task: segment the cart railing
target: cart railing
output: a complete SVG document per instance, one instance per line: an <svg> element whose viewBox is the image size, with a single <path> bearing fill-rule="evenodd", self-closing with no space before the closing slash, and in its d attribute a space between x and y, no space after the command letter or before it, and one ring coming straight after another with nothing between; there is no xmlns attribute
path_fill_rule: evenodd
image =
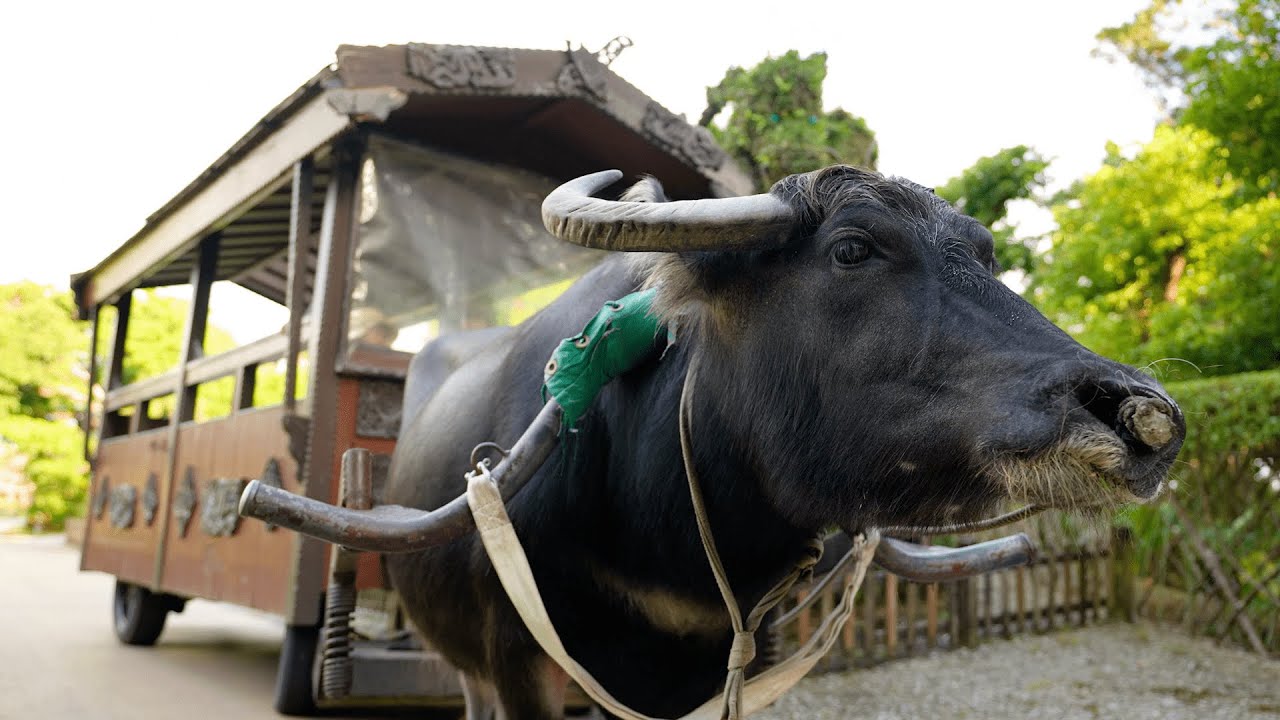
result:
<svg viewBox="0 0 1280 720"><path fill-rule="evenodd" d="M110 390L106 395L104 406L106 417L103 437L108 438L163 426L169 423L169 417L148 418L150 405L160 399L195 390L201 385L227 377L235 377L235 384L230 411L234 413L254 407L254 393L257 370L262 365L285 358L289 341L285 335L272 335L228 351L192 360L187 363L184 374L177 368L165 373ZM193 404L187 404L188 416L193 412ZM129 408L133 411L128 414L121 412ZM193 418L183 417L182 422Z"/></svg>

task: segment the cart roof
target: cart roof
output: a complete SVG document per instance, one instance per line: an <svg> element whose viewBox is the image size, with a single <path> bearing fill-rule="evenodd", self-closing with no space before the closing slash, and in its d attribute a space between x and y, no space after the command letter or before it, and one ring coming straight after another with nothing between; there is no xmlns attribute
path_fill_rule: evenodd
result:
<svg viewBox="0 0 1280 720"><path fill-rule="evenodd" d="M475 159L525 168L560 181L605 168L619 168L630 178L649 173L661 179L673 199L742 194L751 191L750 178L720 149L705 129L692 126L622 79L585 49L556 51L440 45L410 44L385 46L340 46L334 62L277 105L198 177L146 220L145 226L94 267L71 278L82 315L133 288L186 283L194 265L199 239L218 231L222 237L217 279L231 280L281 303L284 299L292 166L310 154L316 163L312 216L318 224L329 177L328 143L356 126L377 127L393 134Z"/></svg>

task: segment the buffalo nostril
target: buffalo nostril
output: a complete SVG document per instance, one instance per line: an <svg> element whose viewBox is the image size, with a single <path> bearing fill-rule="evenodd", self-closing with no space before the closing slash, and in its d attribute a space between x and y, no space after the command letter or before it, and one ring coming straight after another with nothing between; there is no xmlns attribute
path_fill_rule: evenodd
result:
<svg viewBox="0 0 1280 720"><path fill-rule="evenodd" d="M1118 418L1133 435L1144 444L1154 450L1165 446L1172 440L1175 428L1172 409L1166 402L1155 398L1140 396L1130 396L1119 405Z"/></svg>

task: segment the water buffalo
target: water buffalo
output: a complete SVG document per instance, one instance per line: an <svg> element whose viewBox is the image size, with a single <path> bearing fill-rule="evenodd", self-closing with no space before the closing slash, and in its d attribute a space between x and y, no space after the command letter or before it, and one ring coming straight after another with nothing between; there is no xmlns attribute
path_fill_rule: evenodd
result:
<svg viewBox="0 0 1280 720"><path fill-rule="evenodd" d="M693 451L714 532L733 590L746 609L773 585L824 527L860 528L974 519L1012 499L1089 512L1155 496L1181 444L1186 427L1178 407L1151 377L1084 349L996 279L991 233L922 186L851 167L838 166L781 180L766 194L746 198L664 202L657 182L645 181L620 202L590 197L617 180L617 173L601 173L568 183L546 199L543 220L562 239L592 247L643 252L611 255L544 311L497 339L448 377L407 420L393 460L388 501L426 510L462 493L471 447L485 440L509 446L539 411L544 364L559 339L576 334L603 303L646 286L658 287L656 310L678 334L672 346L661 333L648 360L606 386L588 413L509 508L549 610L570 653L620 700L649 715L676 718L719 692L732 633L698 537L681 459L676 413L689 364L696 355L701 371L692 393ZM389 574L414 625L465 675L471 718L544 719L562 716L565 676L545 656L509 605L478 538L472 534L423 552L387 556Z"/></svg>

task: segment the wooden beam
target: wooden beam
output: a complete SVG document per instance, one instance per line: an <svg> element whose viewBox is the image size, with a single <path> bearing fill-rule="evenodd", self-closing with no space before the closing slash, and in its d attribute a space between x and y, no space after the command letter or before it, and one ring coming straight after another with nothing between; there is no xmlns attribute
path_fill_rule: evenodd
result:
<svg viewBox="0 0 1280 720"><path fill-rule="evenodd" d="M234 374L241 368L248 365L256 365L283 357L286 346L286 339L280 335L271 335L223 353L194 360L188 364L186 383L190 385L197 385L217 378Z"/></svg>
<svg viewBox="0 0 1280 720"><path fill-rule="evenodd" d="M99 445L103 439L118 435L118 423L109 422L112 409L106 406L113 391L123 385L123 363L131 310L132 291L123 295L115 304L117 310L111 349L106 372L104 376L105 393L103 421L99 431Z"/></svg>
<svg viewBox="0 0 1280 720"><path fill-rule="evenodd" d="M253 364L240 366L236 373L236 385L233 400L233 412L239 412L253 407L253 400L256 383L256 372L259 365Z"/></svg>
<svg viewBox="0 0 1280 720"><path fill-rule="evenodd" d="M174 387L175 407L168 424L166 478L160 488L159 508L160 520L156 551L153 560L152 590L161 591L171 513L170 506L177 473L178 442L181 423L193 417L197 387L188 387L187 374L190 362L202 356L206 332L210 290L216 276L219 242L219 238L215 233L200 241L198 259L192 269L191 280L193 295L187 319L182 348L183 355L179 360Z"/></svg>
<svg viewBox="0 0 1280 720"><path fill-rule="evenodd" d="M97 348L99 333L99 306L94 305L89 314L89 320L91 327L87 389L84 412L81 424L83 439L82 457L92 464L92 459L90 449L90 440L93 430L93 415L95 376L97 372Z"/></svg>
<svg viewBox="0 0 1280 720"><path fill-rule="evenodd" d="M130 316L132 293L125 293L116 303L117 314L110 358L106 377L108 390L122 386L124 352Z"/></svg>
<svg viewBox="0 0 1280 720"><path fill-rule="evenodd" d="M318 249L317 269L310 306L310 331L306 348L311 367L307 397L310 420L307 432L307 463L300 473L307 497L331 502L335 475L343 448L334 448L339 413L336 359L343 345L344 314L348 296L347 281L356 230L359 176L364 150L358 138L350 137L344 142L336 143L333 152L332 180L328 185ZM298 625L316 624L321 620L320 603L326 578L326 548L323 542L298 534L296 540L287 611L287 623Z"/></svg>
<svg viewBox="0 0 1280 720"><path fill-rule="evenodd" d="M215 279L220 239L216 234L202 241L197 262L192 268L191 281L193 296L189 312L183 345L184 353L180 360L178 392L179 396L176 416L179 422L192 420L197 393L197 386L187 382L187 365L193 360L203 358L207 324L210 290Z"/></svg>
<svg viewBox="0 0 1280 720"><path fill-rule="evenodd" d="M297 359L300 351L302 318L305 310L305 294L307 274L306 259L314 250L314 237L312 231L312 206L310 199L313 193L314 159L308 156L299 161L294 167L287 260L286 305L290 312L287 333L287 343L284 391L284 404L286 416L294 414L296 410Z"/></svg>
<svg viewBox="0 0 1280 720"><path fill-rule="evenodd" d="M108 392L104 401L104 409L108 412L114 412L142 401L158 398L172 393L177 381L177 369L167 373L129 384Z"/></svg>

